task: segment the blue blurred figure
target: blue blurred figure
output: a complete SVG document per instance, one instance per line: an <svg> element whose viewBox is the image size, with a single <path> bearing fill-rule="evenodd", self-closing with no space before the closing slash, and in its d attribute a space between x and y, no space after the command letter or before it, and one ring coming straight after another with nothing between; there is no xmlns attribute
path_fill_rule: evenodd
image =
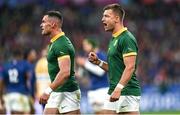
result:
<svg viewBox="0 0 180 115"><path fill-rule="evenodd" d="M8 62L3 65L2 75L0 77L1 77L0 82L1 84L3 81L4 87L4 94L5 92L4 98L6 111L13 114L27 114L30 112L29 93L29 89L30 85L29 81L31 73L30 74L30 69L28 64L24 59L23 61L23 56L21 50L19 49L15 49L13 52L13 56L12 60ZM1 95L3 94L3 90L2 89L0 93ZM0 88L1 90L2 88L2 84Z"/></svg>
<svg viewBox="0 0 180 115"><path fill-rule="evenodd" d="M28 62L27 63L29 67L31 75L30 76L30 92L31 98L30 97L31 112L29 113L34 114L35 112L34 106L35 98L36 86L36 82L35 69L35 65L37 57L37 53L35 49L31 48L27 48L24 53L24 60Z"/></svg>
<svg viewBox="0 0 180 115"><path fill-rule="evenodd" d="M79 55L76 59L77 64L81 67L82 67L88 72L90 81L90 89L87 93L88 100L95 114L100 114L104 111L102 111L104 103L104 101L106 97L108 89L108 82L107 73L99 67L89 62L87 58L89 56L84 57L80 56ZM96 53L100 59L106 61L106 54L98 48L98 44L96 40L90 39L84 39L82 45L84 52L85 50L85 55L92 51L96 52Z"/></svg>

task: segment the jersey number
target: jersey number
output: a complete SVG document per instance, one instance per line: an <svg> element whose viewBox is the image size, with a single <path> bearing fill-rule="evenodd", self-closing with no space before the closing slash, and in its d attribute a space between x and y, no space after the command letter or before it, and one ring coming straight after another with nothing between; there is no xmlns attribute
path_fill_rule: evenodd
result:
<svg viewBox="0 0 180 115"><path fill-rule="evenodd" d="M9 79L11 83L17 83L18 81L18 73L17 69L10 69L9 71L8 69Z"/></svg>

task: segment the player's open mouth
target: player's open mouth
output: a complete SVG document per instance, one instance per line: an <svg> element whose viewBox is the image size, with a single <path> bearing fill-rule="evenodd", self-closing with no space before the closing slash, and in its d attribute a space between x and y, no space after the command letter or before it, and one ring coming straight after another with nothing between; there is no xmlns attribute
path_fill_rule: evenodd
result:
<svg viewBox="0 0 180 115"><path fill-rule="evenodd" d="M107 24L105 23L102 24L105 26L107 26Z"/></svg>

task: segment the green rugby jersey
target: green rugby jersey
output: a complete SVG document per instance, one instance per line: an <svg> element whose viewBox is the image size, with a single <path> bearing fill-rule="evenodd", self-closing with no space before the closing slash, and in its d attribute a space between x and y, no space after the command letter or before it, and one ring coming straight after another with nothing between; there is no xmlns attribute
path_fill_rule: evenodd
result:
<svg viewBox="0 0 180 115"><path fill-rule="evenodd" d="M48 71L50 76L51 82L53 82L57 74L60 70L58 64L58 59L61 58L65 58L66 56L70 56L71 63L71 67L70 76L68 80L61 86L60 86L54 91L57 92L71 92L76 90L79 89L78 83L76 81L74 75L75 74L74 69L74 63L75 51L73 46L71 42L64 34L64 32L62 32L60 33L51 39L51 43L48 48L48 53L47 57L48 65Z"/></svg>
<svg viewBox="0 0 180 115"><path fill-rule="evenodd" d="M124 57L132 55L137 55L138 49L137 42L135 38L127 29L128 28L123 28L123 29L114 34L112 39L109 44L108 53L108 62L109 72L110 87L108 93L109 94L111 94L114 90L116 86L119 82L123 73L125 66L123 60ZM140 86L138 81L136 78L136 76L135 71L134 71L130 80L126 85L121 92L121 95L130 95L139 96L141 91L140 90ZM136 59L136 65L134 66L137 66L137 56Z"/></svg>

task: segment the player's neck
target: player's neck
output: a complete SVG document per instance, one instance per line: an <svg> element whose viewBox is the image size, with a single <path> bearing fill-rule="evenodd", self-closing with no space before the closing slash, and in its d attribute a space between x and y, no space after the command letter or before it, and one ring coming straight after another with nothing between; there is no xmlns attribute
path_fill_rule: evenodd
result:
<svg viewBox="0 0 180 115"><path fill-rule="evenodd" d="M113 34L114 34L125 27L124 26L123 24L117 24L114 29L112 33Z"/></svg>
<svg viewBox="0 0 180 115"><path fill-rule="evenodd" d="M61 28L58 29L51 32L50 38L52 38L63 31L62 30Z"/></svg>

